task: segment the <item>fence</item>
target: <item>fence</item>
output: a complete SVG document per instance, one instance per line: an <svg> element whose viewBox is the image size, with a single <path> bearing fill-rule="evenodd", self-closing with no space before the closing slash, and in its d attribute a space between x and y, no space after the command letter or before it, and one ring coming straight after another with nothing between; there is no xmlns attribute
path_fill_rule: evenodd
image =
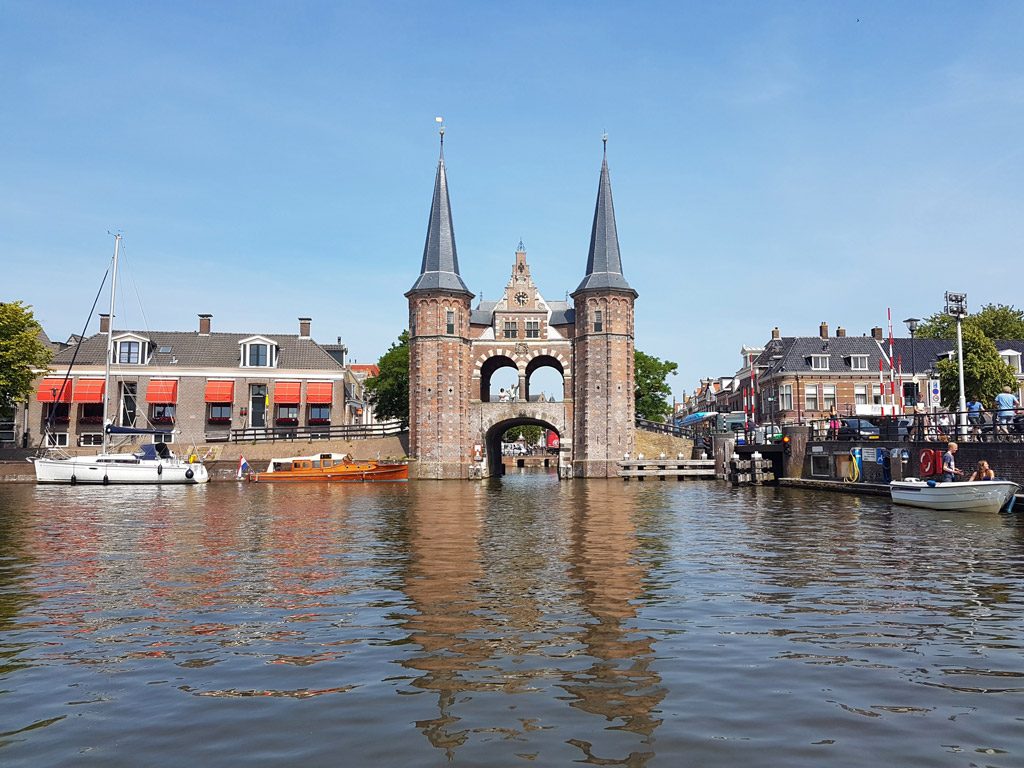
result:
<svg viewBox="0 0 1024 768"><path fill-rule="evenodd" d="M227 441L236 443L243 442L267 442L305 440L349 440L386 437L401 434L409 428L397 422L380 424L294 427L277 427L233 429L220 435L206 434L207 442Z"/></svg>
<svg viewBox="0 0 1024 768"><path fill-rule="evenodd" d="M649 420L641 417L635 417L636 427L649 431L668 434L678 437L685 437L689 438L693 436L693 431L691 427L680 427L674 424Z"/></svg>
<svg viewBox="0 0 1024 768"><path fill-rule="evenodd" d="M977 411L940 411L932 413L913 412L898 416L865 418L855 417L836 417L809 421L812 441L859 441L880 439L888 441L941 442L952 440L979 442L1024 442L1024 416L1012 411L984 410Z"/></svg>

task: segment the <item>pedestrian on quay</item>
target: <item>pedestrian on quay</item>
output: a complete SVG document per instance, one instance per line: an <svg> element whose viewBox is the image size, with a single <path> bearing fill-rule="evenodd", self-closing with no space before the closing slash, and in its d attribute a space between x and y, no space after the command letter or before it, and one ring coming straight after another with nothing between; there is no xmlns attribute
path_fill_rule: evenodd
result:
<svg viewBox="0 0 1024 768"><path fill-rule="evenodd" d="M981 431L981 427L984 421L982 413L983 407L982 403L976 397L967 403L968 421L971 435L980 435Z"/></svg>
<svg viewBox="0 0 1024 768"><path fill-rule="evenodd" d="M964 475L962 470L956 468L955 461L955 455L958 450L958 444L952 441L948 443L947 450L943 455L942 474L942 482L953 482L955 477Z"/></svg>
<svg viewBox="0 0 1024 768"><path fill-rule="evenodd" d="M1020 406L1020 401L1012 392L1011 387L1005 386L1002 392L995 397L995 406L997 410L996 416L997 426L994 430L1003 434L1009 434L1009 426L1012 421L1016 411Z"/></svg>

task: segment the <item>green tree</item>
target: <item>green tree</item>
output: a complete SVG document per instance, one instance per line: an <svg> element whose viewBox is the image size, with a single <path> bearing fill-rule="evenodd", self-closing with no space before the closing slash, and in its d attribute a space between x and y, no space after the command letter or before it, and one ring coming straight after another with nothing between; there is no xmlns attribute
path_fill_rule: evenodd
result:
<svg viewBox="0 0 1024 768"><path fill-rule="evenodd" d="M522 435L527 445L536 445L540 439L543 433L543 428L537 425L521 425L523 426L514 427L506 431L501 438L503 442L514 442Z"/></svg>
<svg viewBox="0 0 1024 768"><path fill-rule="evenodd" d="M672 390L666 381L668 374L675 374L678 368L677 363L659 359L635 349L635 410L638 417L656 421L662 420L671 413L671 405L668 401Z"/></svg>
<svg viewBox="0 0 1024 768"><path fill-rule="evenodd" d="M0 411L10 411L15 403L27 399L31 391L33 381L41 370L45 370L52 358L51 350L39 339L41 327L34 318L31 307L18 301L9 303L0 303Z"/></svg>
<svg viewBox="0 0 1024 768"><path fill-rule="evenodd" d="M408 425L409 417L409 331L403 331L398 339L378 361L379 374L375 377L367 379L365 385L368 392L368 399L378 420L399 419L404 427Z"/></svg>
<svg viewBox="0 0 1024 768"><path fill-rule="evenodd" d="M990 339L1024 339L1024 310L1019 310L1012 306L999 304L988 304L976 313L966 316L963 321L964 328L970 325L978 329ZM922 322L917 329L916 336L920 338L943 339L953 339L956 335L956 323L954 318L943 313L936 313Z"/></svg>
<svg viewBox="0 0 1024 768"><path fill-rule="evenodd" d="M996 394L1000 392L1004 386L1015 386L1015 375L1013 369L1002 360L994 343L975 324L963 323L963 344L965 391L967 399L976 398L985 404L991 404ZM955 354L953 359L940 360L937 364L941 385L943 405L950 407L957 407L959 399L959 367Z"/></svg>

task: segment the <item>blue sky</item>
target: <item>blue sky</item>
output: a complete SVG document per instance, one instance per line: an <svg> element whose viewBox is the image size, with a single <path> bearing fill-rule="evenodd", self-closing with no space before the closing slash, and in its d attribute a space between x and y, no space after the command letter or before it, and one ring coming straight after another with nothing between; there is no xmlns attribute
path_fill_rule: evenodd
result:
<svg viewBox="0 0 1024 768"><path fill-rule="evenodd" d="M190 330L200 312L214 313L214 330L295 333L299 315L310 315L317 340L344 339L359 362L373 362L406 325L406 292L419 269L437 157L436 114L447 119L446 157L461 271L470 290L494 299L505 284L520 237L543 295L553 300L576 288L585 267L604 131L609 133L609 158L625 276L638 291L636 346L681 366L673 385L680 395L701 377L734 372L740 345L763 343L776 323L786 335L813 335L822 320L858 335L884 323L888 306L897 320L938 311L945 290L966 290L973 308L991 302L1021 305L1019 272L1024 231L1024 4L1018 2L582 3L64 3L0 1L0 299L25 299L55 339L79 331L112 248L107 230L121 229L128 253L122 317L137 328Z"/></svg>

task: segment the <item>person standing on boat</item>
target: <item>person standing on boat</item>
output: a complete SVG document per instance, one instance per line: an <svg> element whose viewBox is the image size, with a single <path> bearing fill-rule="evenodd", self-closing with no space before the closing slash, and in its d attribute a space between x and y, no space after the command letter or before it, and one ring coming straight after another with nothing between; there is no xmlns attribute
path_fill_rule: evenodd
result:
<svg viewBox="0 0 1024 768"><path fill-rule="evenodd" d="M963 471L955 467L955 455L958 450L958 443L949 441L947 449L943 456L942 473L942 482L952 482L956 476L963 476Z"/></svg>

